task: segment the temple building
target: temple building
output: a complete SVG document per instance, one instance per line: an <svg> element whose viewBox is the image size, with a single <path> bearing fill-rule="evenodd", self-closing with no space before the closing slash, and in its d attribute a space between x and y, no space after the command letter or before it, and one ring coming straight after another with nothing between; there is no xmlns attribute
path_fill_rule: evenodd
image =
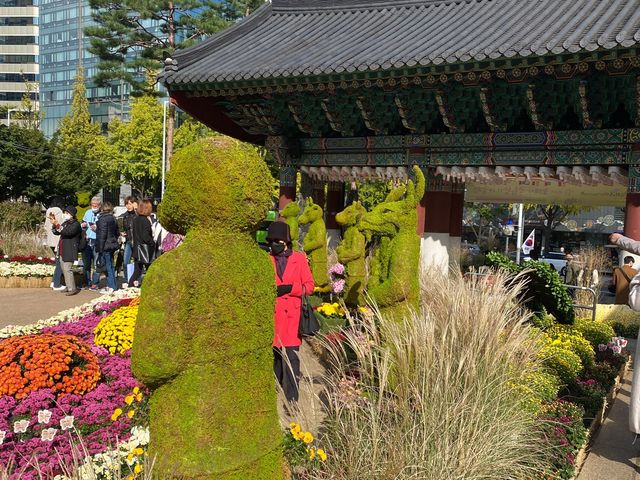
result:
<svg viewBox="0 0 640 480"><path fill-rule="evenodd" d="M297 172L302 172L302 190L326 206L327 228L337 228L333 216L343 208L344 188L354 180L405 179L417 163L427 173L427 190L419 208L419 233L423 238L423 262L446 265L460 241L465 190L470 201L508 193L511 202L525 201L531 193L558 201L626 207L625 233L640 241L640 11L637 0L303 0L272 0L247 18L199 45L178 52L168 60L161 78L175 103L214 130L268 148L281 165L281 206L295 198Z"/></svg>

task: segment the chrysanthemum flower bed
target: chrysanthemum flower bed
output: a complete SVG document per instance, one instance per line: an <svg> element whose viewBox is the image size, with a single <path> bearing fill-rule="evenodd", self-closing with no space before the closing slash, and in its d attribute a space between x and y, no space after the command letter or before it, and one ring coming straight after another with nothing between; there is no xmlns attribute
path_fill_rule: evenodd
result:
<svg viewBox="0 0 640 480"><path fill-rule="evenodd" d="M0 407L0 476L7 467L9 478L27 480L60 476L72 465L82 467L82 463L90 463L93 470L102 469L100 478L111 478L108 471L127 474L140 473L142 448L148 442L147 393L132 374L130 364L130 349L120 347L113 355L107 348L96 344L94 331L103 320L111 316L122 317L119 311L124 310L131 316L137 308L129 306L133 299L112 297L75 310L77 315L64 314L34 326L1 330L0 334L5 337L12 331L15 335L0 341ZM3 381L3 375L12 372L20 367L22 383ZM129 341L119 346L129 346L133 336L133 324L130 320L127 334ZM93 458L78 458L79 453ZM49 345L50 349L46 353L42 347Z"/></svg>

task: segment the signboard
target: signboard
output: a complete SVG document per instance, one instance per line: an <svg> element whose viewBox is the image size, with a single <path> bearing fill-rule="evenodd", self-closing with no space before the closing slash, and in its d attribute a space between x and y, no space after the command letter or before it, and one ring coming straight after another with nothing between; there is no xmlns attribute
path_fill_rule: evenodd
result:
<svg viewBox="0 0 640 480"><path fill-rule="evenodd" d="M586 185L564 184L560 185L556 182L533 181L529 184L521 183L517 180L507 180L503 183L486 184L475 182L467 183L465 201L487 203L522 203L543 204L576 205L593 207L604 206L624 207L626 202L627 186L616 184L610 186L601 184L593 185Z"/></svg>

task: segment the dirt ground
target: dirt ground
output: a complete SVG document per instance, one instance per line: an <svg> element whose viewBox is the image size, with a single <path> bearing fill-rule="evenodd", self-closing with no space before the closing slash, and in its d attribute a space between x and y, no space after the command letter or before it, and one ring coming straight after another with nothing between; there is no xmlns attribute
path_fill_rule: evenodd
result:
<svg viewBox="0 0 640 480"><path fill-rule="evenodd" d="M1 288L0 293L0 328L10 325L26 325L52 316L61 311L87 302L97 297L97 293L83 290L76 296L67 296L62 293L54 291L48 288Z"/></svg>

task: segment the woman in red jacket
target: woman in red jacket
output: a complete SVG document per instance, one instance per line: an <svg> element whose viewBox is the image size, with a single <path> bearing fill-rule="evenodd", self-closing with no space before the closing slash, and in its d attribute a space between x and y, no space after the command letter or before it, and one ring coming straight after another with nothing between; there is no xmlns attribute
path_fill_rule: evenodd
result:
<svg viewBox="0 0 640 480"><path fill-rule="evenodd" d="M270 257L273 263L277 288L277 296L275 308L273 349L274 353L274 371L277 379L284 391L286 397L289 402L298 401L298 381L300 374L299 348L302 342L298 332L301 313L302 295L312 295L314 288L314 281L306 257L303 253L293 251L289 225L279 221L271 224L268 229L267 238L270 248Z"/></svg>

